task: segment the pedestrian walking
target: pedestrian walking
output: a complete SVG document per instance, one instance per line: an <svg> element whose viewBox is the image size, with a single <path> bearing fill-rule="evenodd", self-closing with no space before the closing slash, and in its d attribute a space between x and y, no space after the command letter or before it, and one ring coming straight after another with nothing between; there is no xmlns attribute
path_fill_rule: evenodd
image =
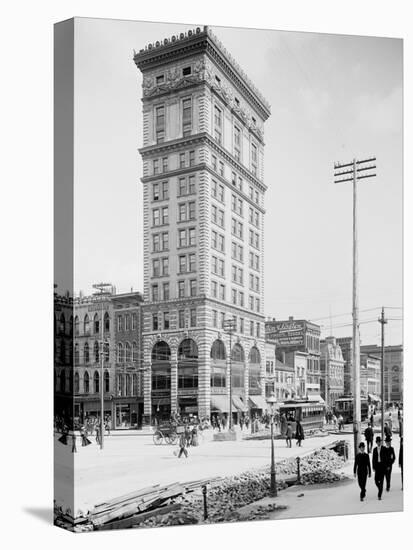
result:
<svg viewBox="0 0 413 550"><path fill-rule="evenodd" d="M192 428L191 439L191 446L195 447L199 445L198 429L196 425Z"/></svg>
<svg viewBox="0 0 413 550"><path fill-rule="evenodd" d="M280 424L281 434L284 435L286 434L287 426L287 421L284 413L282 413L280 419Z"/></svg>
<svg viewBox="0 0 413 550"><path fill-rule="evenodd" d="M390 491L391 484L391 480L392 468L396 458L395 454L394 449L391 445L391 438L387 438L385 441L386 445L384 449L386 458L385 462L386 464L385 469L386 491Z"/></svg>
<svg viewBox="0 0 413 550"><path fill-rule="evenodd" d="M76 435L74 430L72 433L71 440L72 438L72 448L71 452L74 453L78 452L77 451L76 444Z"/></svg>
<svg viewBox="0 0 413 550"><path fill-rule="evenodd" d="M401 489L403 490L403 437L401 437L400 444L398 460L398 464L401 471L401 485L402 485Z"/></svg>
<svg viewBox="0 0 413 550"><path fill-rule="evenodd" d="M222 429L225 430L226 428L226 426L227 420L225 416L223 416L222 419Z"/></svg>
<svg viewBox="0 0 413 550"><path fill-rule="evenodd" d="M372 411L370 418L370 424L373 430L374 424L374 414Z"/></svg>
<svg viewBox="0 0 413 550"><path fill-rule="evenodd" d="M370 423L369 423L367 427L364 432L364 434L367 446L367 453L369 454L372 450L373 445L374 433Z"/></svg>
<svg viewBox="0 0 413 550"><path fill-rule="evenodd" d="M385 440L389 439L390 438L391 440L392 433L389 426L387 422L384 425L384 432Z"/></svg>
<svg viewBox="0 0 413 550"><path fill-rule="evenodd" d="M291 424L292 423L288 422L285 435L287 447L291 448L292 444L292 429Z"/></svg>
<svg viewBox="0 0 413 550"><path fill-rule="evenodd" d="M107 433L108 436L110 436L111 430L111 418L109 417L107 417L105 424L105 429Z"/></svg>
<svg viewBox="0 0 413 550"><path fill-rule="evenodd" d="M344 426L344 419L342 415L340 414L338 418L338 423L339 431L341 432Z"/></svg>
<svg viewBox="0 0 413 550"><path fill-rule="evenodd" d="M304 430L300 421L298 419L296 422L296 431L295 436L296 440L296 444L301 447L301 444L304 439Z"/></svg>
<svg viewBox="0 0 413 550"><path fill-rule="evenodd" d="M371 470L370 459L369 455L365 451L365 445L362 441L359 445L359 451L356 456L353 469L354 477L357 477L360 490L360 500L363 501L366 495L366 489L367 477L371 477Z"/></svg>
<svg viewBox="0 0 413 550"><path fill-rule="evenodd" d="M382 441L380 436L376 436L376 446L373 451L372 460L372 464L375 475L374 479L376 485L378 489L378 499L382 501L382 496L386 464L386 451L382 445Z"/></svg>
<svg viewBox="0 0 413 550"><path fill-rule="evenodd" d="M244 421L244 419L243 414L240 418L239 423L241 431L243 431Z"/></svg>
<svg viewBox="0 0 413 550"><path fill-rule="evenodd" d="M97 422L95 429L96 437L95 435L96 442L99 446L101 443L101 428L99 424Z"/></svg>
<svg viewBox="0 0 413 550"><path fill-rule="evenodd" d="M390 432L391 436L393 432L393 423L391 413L389 413L389 415L388 422L387 422Z"/></svg>
<svg viewBox="0 0 413 550"><path fill-rule="evenodd" d="M87 438L86 431L84 426L82 426L80 432L80 433L82 444L83 447L91 444L91 441Z"/></svg>
<svg viewBox="0 0 413 550"><path fill-rule="evenodd" d="M334 427L335 429L337 426L337 418L335 414L333 414L332 419Z"/></svg>
<svg viewBox="0 0 413 550"><path fill-rule="evenodd" d="M187 435L186 437L187 428L185 428L185 431L181 433L179 440L179 445L180 449L179 451L178 458L179 458L184 454L187 459L188 455L188 452L186 448L187 446Z"/></svg>

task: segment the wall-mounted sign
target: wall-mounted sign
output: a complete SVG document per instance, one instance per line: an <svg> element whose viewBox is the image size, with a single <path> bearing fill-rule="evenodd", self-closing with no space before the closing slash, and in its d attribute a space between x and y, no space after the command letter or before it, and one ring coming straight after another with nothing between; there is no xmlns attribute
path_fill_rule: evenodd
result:
<svg viewBox="0 0 413 550"><path fill-rule="evenodd" d="M266 338L271 341L274 342L279 346L299 346L304 345L305 322L296 321L286 321L284 322L276 322L266 326Z"/></svg>

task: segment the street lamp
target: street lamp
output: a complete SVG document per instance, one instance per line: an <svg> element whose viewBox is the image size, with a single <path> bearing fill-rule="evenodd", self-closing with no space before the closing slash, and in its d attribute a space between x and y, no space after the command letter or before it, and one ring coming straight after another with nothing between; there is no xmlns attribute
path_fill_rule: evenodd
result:
<svg viewBox="0 0 413 550"><path fill-rule="evenodd" d="M277 496L276 478L275 462L274 451L274 410L275 404L277 400L273 394L267 400L271 407L271 457L270 480L270 494L273 498Z"/></svg>
<svg viewBox="0 0 413 550"><path fill-rule="evenodd" d="M101 374L100 387L101 407L100 430L100 449L103 450L104 444L104 358L105 354L104 339L104 309L105 299L112 294L112 285L108 283L98 283L93 285L93 289L94 288L98 290L93 295L100 301L101 305Z"/></svg>
<svg viewBox="0 0 413 550"><path fill-rule="evenodd" d="M231 432L232 426L233 421L232 416L232 335L234 331L235 333L236 327L236 322L234 318L231 318L224 321L223 325L224 331L229 335L230 339L229 364L230 366L229 371L229 421L228 425Z"/></svg>

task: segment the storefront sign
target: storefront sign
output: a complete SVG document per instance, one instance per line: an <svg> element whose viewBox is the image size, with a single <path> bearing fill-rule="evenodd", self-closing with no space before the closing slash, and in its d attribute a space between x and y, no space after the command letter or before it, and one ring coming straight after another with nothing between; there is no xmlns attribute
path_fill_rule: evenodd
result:
<svg viewBox="0 0 413 550"><path fill-rule="evenodd" d="M266 327L266 338L270 341L275 342L279 346L299 346L304 345L304 341L305 323L298 321L288 321L284 322L276 322Z"/></svg>

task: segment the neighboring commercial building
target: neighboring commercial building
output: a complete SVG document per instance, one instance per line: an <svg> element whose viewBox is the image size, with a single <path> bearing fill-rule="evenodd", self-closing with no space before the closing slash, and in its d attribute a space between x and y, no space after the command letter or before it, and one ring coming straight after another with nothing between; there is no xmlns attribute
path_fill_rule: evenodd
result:
<svg viewBox="0 0 413 550"><path fill-rule="evenodd" d="M114 428L132 428L141 427L143 415L142 330L142 311L143 295L138 292L131 292L112 296L112 305L114 328L115 374L113 394Z"/></svg>
<svg viewBox="0 0 413 550"><path fill-rule="evenodd" d="M295 371L293 366L277 359L274 344L266 343L265 347L266 351L266 382L265 386L266 390L266 397L275 396L278 402L279 402L296 397Z"/></svg>
<svg viewBox="0 0 413 550"><path fill-rule="evenodd" d="M73 300L69 293L62 295L58 295L55 284L54 301L54 415L65 420L68 425L72 423L73 419Z"/></svg>
<svg viewBox="0 0 413 550"><path fill-rule="evenodd" d="M367 399L372 403L376 403L380 401L381 389L381 382L380 378L381 370L381 361L379 357L365 353L360 353L360 386L361 396Z"/></svg>
<svg viewBox="0 0 413 550"><path fill-rule="evenodd" d="M385 346L384 363L384 395L386 403L395 402L399 403L403 401L403 345L393 345L391 346ZM361 352L373 355L381 359L381 347L374 345L363 345L361 348Z"/></svg>
<svg viewBox="0 0 413 550"><path fill-rule="evenodd" d="M293 351L289 352L285 352L285 361L288 365L292 366L294 370L295 386L295 393L296 397L303 398L307 397L307 355L305 352L297 351Z"/></svg>
<svg viewBox="0 0 413 550"><path fill-rule="evenodd" d="M341 348L338 344L335 337L331 336L320 342L320 349L321 355L320 359L321 373L321 395L325 401L327 406L333 407L336 399L344 395L344 373L345 361L344 361Z"/></svg>
<svg viewBox="0 0 413 550"><path fill-rule="evenodd" d="M207 26L149 45L135 54L134 60L143 77L143 146L140 150L143 162L144 244L144 304L143 308L144 398L145 421L150 422L154 416L167 417L173 412L210 417L211 411L225 413L229 410L229 378L231 353L232 385L234 411L260 410L267 406L264 398L265 386L263 291L264 174L264 151L263 126L270 114L269 105ZM234 319L236 325L230 351L230 339L224 328L227 319Z"/></svg>
<svg viewBox="0 0 413 550"><path fill-rule="evenodd" d="M311 398L317 399L320 395L320 327L311 322L304 320L295 320L292 316L289 319L280 321L274 319L266 321L265 325L266 335L266 341L276 343L277 356L279 360L282 359L282 353L300 352L306 355L306 374L305 393Z"/></svg>
<svg viewBox="0 0 413 550"><path fill-rule="evenodd" d="M342 353L344 361L344 391L345 395L349 395L353 393L353 370L352 355L353 351L352 344L352 337L341 337L336 339L336 343L340 346Z"/></svg>

